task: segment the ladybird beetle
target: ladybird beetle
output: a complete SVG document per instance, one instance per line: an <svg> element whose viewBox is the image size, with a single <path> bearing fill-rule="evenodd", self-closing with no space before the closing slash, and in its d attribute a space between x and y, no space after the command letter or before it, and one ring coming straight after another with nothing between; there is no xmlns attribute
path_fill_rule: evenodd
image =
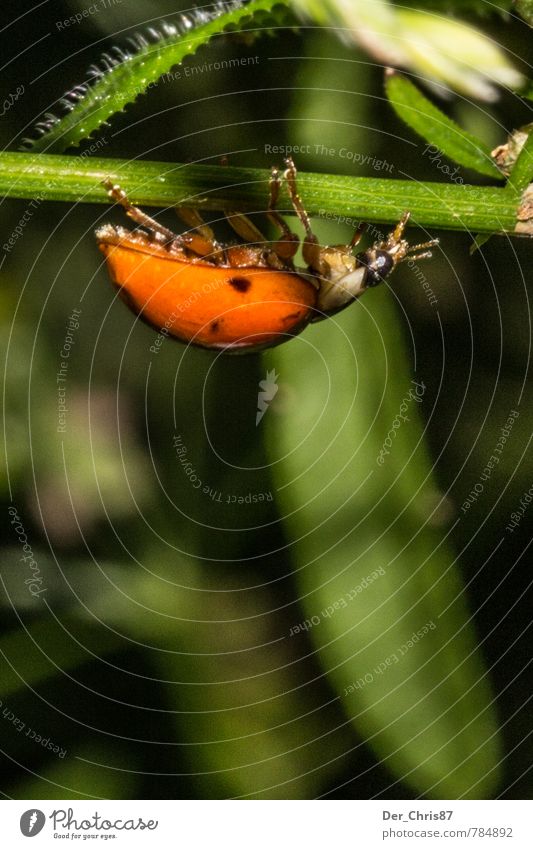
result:
<svg viewBox="0 0 533 849"><path fill-rule="evenodd" d="M153 327L184 342L229 353L253 352L279 344L302 331L309 323L329 317L346 307L366 290L379 284L406 258L420 259L432 256L428 248L437 244L437 239L411 247L402 236L410 215L406 212L389 236L358 255L353 253L363 231L360 227L348 245L321 246L312 231L309 219L297 190L296 169L292 159L286 159L283 176L276 167L271 171L269 200L266 215L280 231L279 241L268 242L252 222L241 213L226 213L229 223L245 244L221 245L197 211L186 207L177 208L178 215L191 228L185 235L177 235L131 204L123 190L109 181L105 183L109 196L124 208L128 216L145 229L132 231L106 223L96 231L98 246L105 257L111 278L130 307ZM276 210L282 175L286 181L292 206L305 231L302 253L307 269L296 269L293 260L299 246L299 240Z"/></svg>

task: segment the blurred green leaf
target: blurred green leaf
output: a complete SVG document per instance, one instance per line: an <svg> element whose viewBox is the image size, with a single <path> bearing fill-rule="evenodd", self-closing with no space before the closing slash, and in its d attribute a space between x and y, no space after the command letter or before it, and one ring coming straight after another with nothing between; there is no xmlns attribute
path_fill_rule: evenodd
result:
<svg viewBox="0 0 533 849"><path fill-rule="evenodd" d="M13 487L26 475L30 474L31 460L21 425L27 413L27 399L20 390L20 386L25 386L29 377L29 368L27 360L27 351L31 349L34 339L31 328L20 321L15 327L10 320L15 308L15 304L6 292L13 283L7 275L1 275L0 280L1 289L0 300L0 355L5 366L5 378L3 387L4 401L4 432L5 448L0 457L0 486L4 497L10 497ZM43 354L42 359L35 362L35 368L41 379L37 381L36 393L38 397L33 425L38 428L43 424L50 406L50 393L44 390L44 380L43 376L51 365L50 359Z"/></svg>
<svg viewBox="0 0 533 849"><path fill-rule="evenodd" d="M328 691L316 684L316 669L300 656L289 638L286 620L271 585L253 587L253 591L238 591L233 577L223 568L206 563L199 567L178 556L162 556L159 548L146 553L143 561L152 573L142 581L123 579L128 595L112 588L95 603L98 615L136 642L152 648L150 661L166 698L167 710L175 724L180 756L185 760L196 798L252 797L257 798L314 798L339 774L353 739Z"/></svg>
<svg viewBox="0 0 533 849"><path fill-rule="evenodd" d="M178 738L182 740L190 777L196 798L245 797L259 799L297 799L316 798L341 772L354 741L327 689L316 685L316 670L299 655L289 638L283 617L275 612L276 598L265 589L233 596L219 591L225 586L220 581L218 596L204 597L201 614L205 621L190 622L177 651L172 651L176 642L167 643L168 652L159 656L157 663L158 677L176 684L167 684L168 703L172 706ZM210 580L204 584L216 590L217 582Z"/></svg>
<svg viewBox="0 0 533 849"><path fill-rule="evenodd" d="M433 480L419 410L425 401L424 371L418 366L414 379L390 293L384 287L341 316L313 328L313 336L277 350L272 356L281 381L289 382L283 407L270 419L272 456L294 549L302 607L302 623L295 623L294 641L307 632L320 654L323 667L355 727L389 769L420 793L442 798L491 796L497 785L500 753L491 693L454 554L446 533L451 508Z"/></svg>
<svg viewBox="0 0 533 849"><path fill-rule="evenodd" d="M515 0L515 4L516 10L530 25L533 25L533 0Z"/></svg>
<svg viewBox="0 0 533 849"><path fill-rule="evenodd" d="M418 134L424 138L430 146L435 148L435 153L440 153L466 167L488 176L502 179L501 173L491 158L490 149L480 140L460 127L425 97L408 78L395 73L389 73L386 78L385 87L387 96L396 113Z"/></svg>
<svg viewBox="0 0 533 849"><path fill-rule="evenodd" d="M523 91L520 92L521 96L526 98L529 100L533 100L533 82L532 80L528 80L526 86Z"/></svg>
<svg viewBox="0 0 533 849"><path fill-rule="evenodd" d="M121 764L112 748L94 742L67 755L67 759L54 761L40 767L39 773L16 785L11 794L12 798L21 800L40 799L126 799L135 797L134 776L119 768ZM98 762L105 764L105 768L98 768Z"/></svg>
<svg viewBox="0 0 533 849"><path fill-rule="evenodd" d="M133 405L124 392L119 403L112 391L93 390L88 398L86 392L69 387L65 376L63 386L67 387L62 398L68 411L58 420L58 408L47 411L48 428L58 437L46 443L41 451L38 445L34 451L34 474L39 493L38 504L33 496L30 502L35 522L45 527L50 541L64 545L74 545L80 540L80 532L90 534L106 520L119 521L138 516L140 510L147 509L154 499L154 490L149 473L150 466L137 434L131 424L134 420Z"/></svg>
<svg viewBox="0 0 533 849"><path fill-rule="evenodd" d="M91 662L103 655L123 648L123 642L119 635L110 630L96 629L73 619L64 618L62 622L49 616L24 627L18 631L7 634L0 639L0 695L4 697L46 681L76 668L81 664Z"/></svg>

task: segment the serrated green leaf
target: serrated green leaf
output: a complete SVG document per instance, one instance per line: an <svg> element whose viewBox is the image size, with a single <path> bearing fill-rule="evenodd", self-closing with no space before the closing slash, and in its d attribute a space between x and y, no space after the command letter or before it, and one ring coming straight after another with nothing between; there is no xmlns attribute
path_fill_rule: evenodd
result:
<svg viewBox="0 0 533 849"><path fill-rule="evenodd" d="M271 24L277 19L274 7L286 12L286 0L254 0L246 4L228 3L228 10L222 13L216 5L213 12L202 10L196 14L199 21L212 18L190 29L178 30L169 36L166 29L158 42L150 43L141 37L134 53L125 53L122 59L108 58L97 80L91 84L76 88L67 113L60 119L52 114L46 115L41 124L42 135L36 140L24 140L35 151L60 152L80 144L112 117L134 101L165 74L216 36L229 31L241 31L247 27L255 29ZM110 62L116 63L110 68Z"/></svg>
<svg viewBox="0 0 533 849"><path fill-rule="evenodd" d="M487 176L502 179L502 174L491 158L489 147L481 140L464 130L427 99L409 79L393 72L386 77L385 87L387 96L396 113L439 154L443 155L464 166Z"/></svg>

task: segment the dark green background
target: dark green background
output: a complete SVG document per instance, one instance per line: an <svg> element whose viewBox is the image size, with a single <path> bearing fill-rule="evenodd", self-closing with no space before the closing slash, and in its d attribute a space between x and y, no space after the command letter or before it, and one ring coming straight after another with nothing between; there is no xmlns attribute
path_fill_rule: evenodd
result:
<svg viewBox="0 0 533 849"><path fill-rule="evenodd" d="M269 355L230 359L166 342L156 358L147 353L156 336L113 297L91 231L102 218L120 221L119 213L85 205L41 203L0 270L2 344L11 346L6 373L7 458L12 496L46 577L48 610L30 600L21 580L20 550L7 520L2 546L3 706L69 752L64 760L54 758L3 720L0 729L4 765L3 794L18 798L189 798L237 796L407 798L426 793L387 766L350 723L310 639L284 640L289 628L305 618L293 572L302 566L290 523L280 522L280 501L231 510L193 492L175 461L172 437L180 432L200 477L222 493L276 492L282 481L270 461L278 456L275 427L254 428L258 382L276 361ZM438 301L438 316L405 268L395 273L396 332L406 342L406 369L422 368L427 390L421 413L437 487L448 496L440 527L450 528L490 456L511 408L522 412L501 461L478 503L454 528L451 537L493 689L504 752L498 794L529 798L531 751L530 675L526 667L531 654L530 542L533 510L528 510L513 535L503 530L524 492L532 485L529 363L531 334L528 294L532 247L525 241L496 237L470 257L471 234L442 233L442 251L425 268ZM239 69L205 73L157 86L104 129L96 156L215 162L226 153L231 163L268 168L274 163L264 144L317 144L360 151L393 164L391 178L446 179L422 153L425 144L401 124L383 98L383 70L368 57L321 30L284 31L252 43L225 38L198 52L189 66L232 56L259 56L259 61ZM84 6L71 1L44 4L4 31L0 56L13 60L2 72L3 94L25 85L25 93L0 121L1 144L12 151L41 113L107 48L154 15L154 4L124 0L59 33L55 24ZM443 106L456 120L494 146L531 117L529 108L509 93L494 105L476 105L458 97ZM83 294L82 317L68 374L69 417L63 455L57 432L56 372L67 319ZM314 373L299 359L296 373L286 346L277 408L270 415L282 417L293 392L313 393ZM531 59L527 27L488 18L482 24L520 56ZM377 172L338 158L300 155L300 169L373 176ZM11 234L29 204L11 199L1 204L2 236ZM322 240L347 241L350 229L321 222L316 228ZM327 330L310 327L302 339L326 338L321 353L333 374L344 363L328 361ZM10 2L0 12L6 24L25 11ZM157 16L174 16L177 4L157 2ZM359 360L372 372L357 338L350 339ZM6 518L11 493L4 483L2 512ZM373 513L376 536L388 517ZM350 317L341 316L339 324L350 332ZM369 556L366 573L380 565ZM465 182L479 178L461 169ZM176 227L171 210L164 221Z"/></svg>

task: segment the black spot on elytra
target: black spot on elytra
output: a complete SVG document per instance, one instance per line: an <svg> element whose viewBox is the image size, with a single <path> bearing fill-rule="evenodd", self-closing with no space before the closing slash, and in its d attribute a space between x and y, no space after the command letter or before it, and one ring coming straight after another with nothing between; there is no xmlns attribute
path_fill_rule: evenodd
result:
<svg viewBox="0 0 533 849"><path fill-rule="evenodd" d="M211 322L210 328L212 332L217 332L219 329L220 323L218 320Z"/></svg>
<svg viewBox="0 0 533 849"><path fill-rule="evenodd" d="M237 277L231 277L228 282L233 288L240 292L247 292L251 285L251 280L245 277Z"/></svg>

